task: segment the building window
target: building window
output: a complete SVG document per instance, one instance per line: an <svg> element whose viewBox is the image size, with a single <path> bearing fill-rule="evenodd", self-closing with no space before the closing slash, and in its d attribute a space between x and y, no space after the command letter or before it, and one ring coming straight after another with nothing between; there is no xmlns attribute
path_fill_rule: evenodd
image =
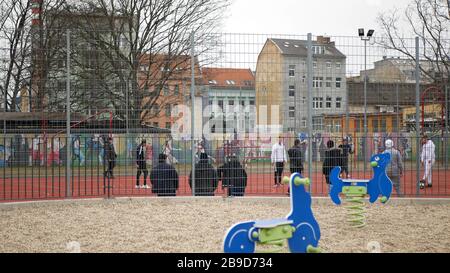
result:
<svg viewBox="0 0 450 273"><path fill-rule="evenodd" d="M338 77L337 79L336 77L336 88L341 88L341 86L342 78Z"/></svg>
<svg viewBox="0 0 450 273"><path fill-rule="evenodd" d="M331 88L332 86L332 78L331 77L327 77L326 80L326 86L327 88Z"/></svg>
<svg viewBox="0 0 450 273"><path fill-rule="evenodd" d="M171 129L171 123L170 122L166 122L166 127L164 128L168 129Z"/></svg>
<svg viewBox="0 0 450 273"><path fill-rule="evenodd" d="M244 107L245 107L245 100L241 100L240 103L241 106Z"/></svg>
<svg viewBox="0 0 450 273"><path fill-rule="evenodd" d="M302 118L301 125L304 129L305 128L307 127L307 122L306 118Z"/></svg>
<svg viewBox="0 0 450 273"><path fill-rule="evenodd" d="M373 128L373 132L379 132L379 123L378 119L373 119L372 122Z"/></svg>
<svg viewBox="0 0 450 273"><path fill-rule="evenodd" d="M313 130L318 131L323 131L324 126L323 124L323 120L320 116L319 118L313 118Z"/></svg>
<svg viewBox="0 0 450 273"><path fill-rule="evenodd" d="M159 105L156 104L152 106L152 109L153 115L158 116L160 110L159 109Z"/></svg>
<svg viewBox="0 0 450 273"><path fill-rule="evenodd" d="M244 82L243 80L244 85L247 86L252 86L252 84L253 86L252 81L245 80Z"/></svg>
<svg viewBox="0 0 450 273"><path fill-rule="evenodd" d="M331 69L332 65L331 61L327 61L326 63L326 67L327 69Z"/></svg>
<svg viewBox="0 0 450 273"><path fill-rule="evenodd" d="M361 132L361 120L359 119L355 119L355 128L357 133Z"/></svg>
<svg viewBox="0 0 450 273"><path fill-rule="evenodd" d="M306 77L304 74L302 77L302 83L305 83L306 81Z"/></svg>
<svg viewBox="0 0 450 273"><path fill-rule="evenodd" d="M333 133L333 127L332 125L333 121L331 120L325 120L324 123L325 130L330 133Z"/></svg>
<svg viewBox="0 0 450 273"><path fill-rule="evenodd" d="M387 124L386 119L387 118L383 117L381 119L381 132L387 132Z"/></svg>
<svg viewBox="0 0 450 273"><path fill-rule="evenodd" d="M179 85L175 85L174 89L174 93L175 95L179 95Z"/></svg>
<svg viewBox="0 0 450 273"><path fill-rule="evenodd" d="M312 48L313 54L323 54L324 52L324 48L321 46L313 46Z"/></svg>
<svg viewBox="0 0 450 273"><path fill-rule="evenodd" d="M249 103L249 105L254 106L255 105L255 101L254 100L250 100Z"/></svg>
<svg viewBox="0 0 450 273"><path fill-rule="evenodd" d="M335 129L336 134L337 133L340 133L342 128L341 127L341 121L339 120L337 120L334 125Z"/></svg>
<svg viewBox="0 0 450 273"><path fill-rule="evenodd" d="M226 80L226 83L229 85L235 85L235 81L231 80Z"/></svg>
<svg viewBox="0 0 450 273"><path fill-rule="evenodd" d="M157 122L153 122L153 127L158 128L159 128L159 123Z"/></svg>
<svg viewBox="0 0 450 273"><path fill-rule="evenodd" d="M336 108L339 109L342 107L342 98L341 97L337 97L336 100Z"/></svg>
<svg viewBox="0 0 450 273"><path fill-rule="evenodd" d="M323 98L321 97L314 97L313 100L313 109L322 109L323 107Z"/></svg>
<svg viewBox="0 0 450 273"><path fill-rule="evenodd" d="M399 119L396 115L394 118L393 116L392 123L393 132L398 132L399 130Z"/></svg>
<svg viewBox="0 0 450 273"><path fill-rule="evenodd" d="M66 64L66 60L64 59L58 59L58 68L62 69L65 68Z"/></svg>
<svg viewBox="0 0 450 273"><path fill-rule="evenodd" d="M169 94L169 87L166 85L164 85L163 90L163 96L168 96Z"/></svg>
<svg viewBox="0 0 450 273"><path fill-rule="evenodd" d="M171 115L171 105L166 105L165 108L165 113L166 117L170 117Z"/></svg>
<svg viewBox="0 0 450 273"><path fill-rule="evenodd" d="M305 104L306 102L306 97L302 97L302 104Z"/></svg>
<svg viewBox="0 0 450 273"><path fill-rule="evenodd" d="M66 90L66 82L64 81L58 81L57 86L58 92L62 92ZM119 84L119 89L120 87L120 82L116 82ZM117 90L117 85L116 88Z"/></svg>
<svg viewBox="0 0 450 273"><path fill-rule="evenodd" d="M228 103L229 106L234 106L234 102L235 104L234 100L229 100Z"/></svg>
<svg viewBox="0 0 450 273"><path fill-rule="evenodd" d="M223 110L224 105L223 100L218 100L218 106L220 107L220 111L222 111L223 113L224 108Z"/></svg>
<svg viewBox="0 0 450 273"><path fill-rule="evenodd" d="M313 77L313 88L320 88L322 87L323 77Z"/></svg>
<svg viewBox="0 0 450 273"><path fill-rule="evenodd" d="M328 109L332 108L332 98L327 96L326 99L326 108Z"/></svg>
<svg viewBox="0 0 450 273"><path fill-rule="evenodd" d="M291 77L295 77L295 65L289 65L289 76Z"/></svg>
<svg viewBox="0 0 450 273"><path fill-rule="evenodd" d="M289 85L289 97L295 97L295 86L291 85L290 87Z"/></svg>
<svg viewBox="0 0 450 273"><path fill-rule="evenodd" d="M338 62L336 64L336 69L339 70L341 69L341 64L342 63Z"/></svg>
<svg viewBox="0 0 450 273"><path fill-rule="evenodd" d="M295 118L295 107L289 107L289 118Z"/></svg>
<svg viewBox="0 0 450 273"><path fill-rule="evenodd" d="M317 67L317 63L315 60L313 63L313 68L316 69Z"/></svg>

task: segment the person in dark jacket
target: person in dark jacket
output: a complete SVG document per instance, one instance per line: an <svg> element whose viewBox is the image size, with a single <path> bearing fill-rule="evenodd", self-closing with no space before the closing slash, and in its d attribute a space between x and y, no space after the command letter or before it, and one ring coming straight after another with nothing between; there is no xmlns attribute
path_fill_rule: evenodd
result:
<svg viewBox="0 0 450 273"><path fill-rule="evenodd" d="M247 185L247 174L245 170L240 163L236 157L233 155L228 158L227 162L218 169L218 176L222 183L222 188L228 188L228 196L235 196L242 197L245 193L245 189Z"/></svg>
<svg viewBox="0 0 450 273"><path fill-rule="evenodd" d="M302 148L300 147L300 143L301 143L299 139L294 140L294 146L288 150L288 154L290 162L290 170L291 174L296 173L297 173L301 174L303 170L302 157ZM288 189L288 196L290 193L290 189Z"/></svg>
<svg viewBox="0 0 450 273"><path fill-rule="evenodd" d="M113 141L112 137L108 137L105 142L104 147L104 165L108 168L105 172L104 176L111 179L114 179L113 170L115 166L116 162L117 154L116 154L114 146L112 142Z"/></svg>
<svg viewBox="0 0 450 273"><path fill-rule="evenodd" d="M329 186L331 183L329 179L330 174L333 168L337 166L341 166L341 156L342 158L341 150L336 148L335 147L334 141L330 140L327 142L327 146L328 150L325 151L325 156L324 158L322 172L326 179L326 182Z"/></svg>
<svg viewBox="0 0 450 273"><path fill-rule="evenodd" d="M294 146L288 150L288 154L290 161L290 172L293 173L299 173L301 174L303 170L302 158L302 154L300 144L300 140L296 139L294 143Z"/></svg>
<svg viewBox="0 0 450 273"><path fill-rule="evenodd" d="M353 154L352 147L348 142L348 139L344 137L343 142L338 148L341 149L342 153L341 164L341 173L345 173L344 179L345 178L349 178L349 166L348 168L349 156L351 154Z"/></svg>
<svg viewBox="0 0 450 273"><path fill-rule="evenodd" d="M159 197L176 196L176 192L179 187L179 177L177 172L175 168L171 165L166 162L167 158L166 154L160 154L158 158L158 165L153 168L150 175L150 180L152 184L152 192Z"/></svg>
<svg viewBox="0 0 450 273"><path fill-rule="evenodd" d="M201 153L199 162L195 166L195 191L194 196L214 196L214 193L217 188L218 184L218 178L217 173L213 166L209 163L208 159L208 155L205 153ZM189 184L192 190L192 170L189 177Z"/></svg>
<svg viewBox="0 0 450 273"><path fill-rule="evenodd" d="M144 176L144 183L142 187L144 189L148 189L147 181L148 173L146 161L146 139L142 140L140 145L137 147L136 154L136 164L137 168L136 181L136 189L142 188L140 186L140 177L143 172Z"/></svg>

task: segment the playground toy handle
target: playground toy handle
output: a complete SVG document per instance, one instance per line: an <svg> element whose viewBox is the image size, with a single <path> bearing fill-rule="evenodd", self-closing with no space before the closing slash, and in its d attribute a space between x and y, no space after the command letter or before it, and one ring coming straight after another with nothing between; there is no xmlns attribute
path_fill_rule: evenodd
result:
<svg viewBox="0 0 450 273"><path fill-rule="evenodd" d="M303 185L305 186L309 186L310 184L310 179L308 178L304 178L296 177L294 180L294 185L297 186ZM290 178L288 177L284 177L282 182L284 183L282 184L289 184L290 180Z"/></svg>
<svg viewBox="0 0 450 273"><path fill-rule="evenodd" d="M318 247L313 247L312 245L308 245L307 249L307 253L322 253L322 250Z"/></svg>

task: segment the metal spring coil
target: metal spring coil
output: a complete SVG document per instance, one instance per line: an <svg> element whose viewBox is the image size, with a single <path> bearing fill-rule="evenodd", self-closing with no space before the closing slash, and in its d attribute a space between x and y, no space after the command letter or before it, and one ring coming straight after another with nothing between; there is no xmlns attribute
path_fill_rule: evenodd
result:
<svg viewBox="0 0 450 273"><path fill-rule="evenodd" d="M366 224L366 219L365 214L366 208L364 200L364 197L359 195L350 195L346 196L346 203L345 207L347 210L348 221L352 227L359 228L363 228Z"/></svg>

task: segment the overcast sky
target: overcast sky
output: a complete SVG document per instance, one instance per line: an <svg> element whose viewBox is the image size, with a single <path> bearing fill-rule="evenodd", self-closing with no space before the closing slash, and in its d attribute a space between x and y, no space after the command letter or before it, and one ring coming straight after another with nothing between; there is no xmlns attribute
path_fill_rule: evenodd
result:
<svg viewBox="0 0 450 273"><path fill-rule="evenodd" d="M377 29L378 25L376 19L379 13L396 7L403 10L412 0L235 0L231 6L226 19L225 19L223 31L234 33L279 34L296 34L303 35L310 32L316 35L333 35L352 36L357 35L357 29L360 27Z"/></svg>

